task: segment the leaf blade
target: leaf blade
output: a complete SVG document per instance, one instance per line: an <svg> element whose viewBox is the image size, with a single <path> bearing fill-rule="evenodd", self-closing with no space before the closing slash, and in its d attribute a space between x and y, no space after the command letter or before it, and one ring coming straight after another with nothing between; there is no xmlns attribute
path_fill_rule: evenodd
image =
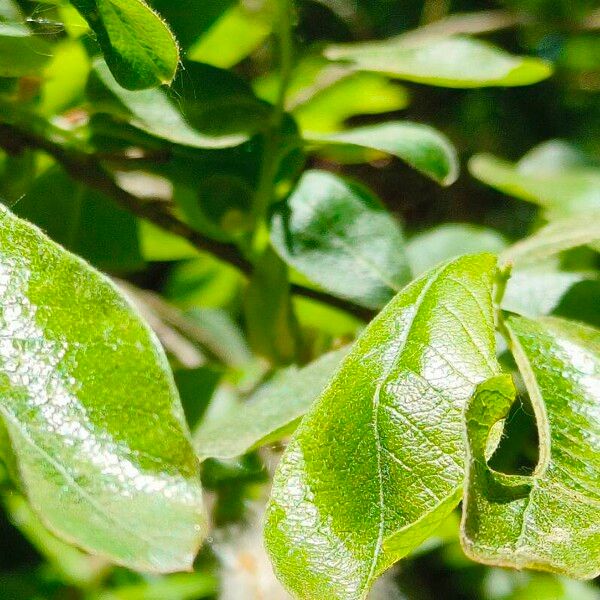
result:
<svg viewBox="0 0 600 600"><path fill-rule="evenodd" d="M496 261L490 254L460 258L430 272L400 292L359 338L332 381L304 419L280 463L267 512L265 539L278 576L298 598L326 597L344 599L365 598L373 579L430 533L435 524L458 502L462 479L462 408L478 381L497 370L494 349L491 300L491 287ZM463 350L452 357L452 365L438 353L450 337L465 344ZM463 322L453 321L447 310L471 317L465 330ZM435 458L436 466L428 473L426 454ZM434 414L438 409L445 413L440 423ZM445 310L436 302L443 297Z"/></svg>
<svg viewBox="0 0 600 600"><path fill-rule="evenodd" d="M425 175L444 186L452 184L458 178L459 164L455 149L446 137L433 128L419 123L403 122L390 122L377 125L361 127L333 134L323 135L308 135L307 141L321 146L325 151L329 147L347 146L371 149L397 157Z"/></svg>
<svg viewBox="0 0 600 600"><path fill-rule="evenodd" d="M369 308L380 308L409 280L409 274L402 233L398 224L385 210L377 198L362 186L323 171L312 170L304 173L297 187L285 205L279 206L274 212L271 223L271 240L276 251L287 263L324 289Z"/></svg>
<svg viewBox="0 0 600 600"><path fill-rule="evenodd" d="M496 47L473 38L458 36L426 38L419 40L404 39L400 36L383 42L335 46L331 46L325 50L325 56L331 60L347 60L360 70L379 72L401 79L426 84L454 88L472 88L492 86L518 86L532 84L549 77L552 71L550 65L544 61L535 58L513 56Z"/></svg>
<svg viewBox="0 0 600 600"><path fill-rule="evenodd" d="M106 60L115 78L123 88L131 90L139 90L171 83L175 75L179 61L179 47L167 25L143 0L71 0L71 2L86 20L95 33Z"/></svg>
<svg viewBox="0 0 600 600"><path fill-rule="evenodd" d="M117 563L139 570L164 572L189 568L203 535L205 523L198 472L175 387L164 354L152 332L108 279L46 238L38 229L2 209L0 224L1 251L2 341L0 384L2 391L1 413L9 433L30 504L48 528L62 538ZM144 417L154 423L150 429L143 425ZM157 521L166 529L156 529ZM156 490L163 491L157 501Z"/></svg>
<svg viewBox="0 0 600 600"><path fill-rule="evenodd" d="M476 395L468 409L467 416L470 454L461 539L465 552L478 561L506 566L547 570L585 579L597 576L600 571L600 536L597 525L600 515L600 490L597 474L600 463L600 415L598 411L598 385L600 369L600 334L597 330L572 322L550 317L535 320L511 316L506 322L514 355L527 387L536 416L540 443L539 462L532 476L507 475L491 471L481 456L482 444L492 422L505 416L514 398L514 389L509 378L504 378L501 389L486 389L488 396Z"/></svg>

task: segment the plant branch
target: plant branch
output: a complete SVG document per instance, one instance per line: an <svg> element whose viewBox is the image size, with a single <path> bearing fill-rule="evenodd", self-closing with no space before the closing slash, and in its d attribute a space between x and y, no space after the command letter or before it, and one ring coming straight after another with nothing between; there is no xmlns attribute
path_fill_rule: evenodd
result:
<svg viewBox="0 0 600 600"><path fill-rule="evenodd" d="M280 158L282 137L282 128L284 124L286 97L293 66L292 8L292 0L278 0L275 2L276 8L276 34L279 44L279 58L280 62L279 83L276 100L266 134L262 168L258 185L254 200L253 213L256 228L259 233L273 195L273 189Z"/></svg>
<svg viewBox="0 0 600 600"><path fill-rule="evenodd" d="M11 154L20 153L26 148L30 148L43 150L53 157L73 179L101 192L110 198L117 204L139 217L149 221L163 229L187 240L199 250L210 252L222 260L231 264L247 274L251 272L251 264L231 245L206 238L184 222L180 221L163 202L154 202L150 200L144 200L128 192L119 186L102 166L96 157L79 149L71 148L62 143L12 125L0 124L0 146Z"/></svg>
<svg viewBox="0 0 600 600"><path fill-rule="evenodd" d="M187 224L176 217L165 203L142 199L126 191L118 185L96 156L86 152L79 148L71 147L60 137L65 135L58 129L48 138L12 124L0 123L0 147L10 154L18 155L27 149L42 150L54 158L74 180L100 192L131 213L154 224L162 229L187 240L197 249L213 254L219 259L238 268L244 275L249 275L253 267L234 246L206 238ZM298 286L293 286L293 293L317 300L344 310L362 319L370 320L374 313L361 307L323 292L319 292Z"/></svg>

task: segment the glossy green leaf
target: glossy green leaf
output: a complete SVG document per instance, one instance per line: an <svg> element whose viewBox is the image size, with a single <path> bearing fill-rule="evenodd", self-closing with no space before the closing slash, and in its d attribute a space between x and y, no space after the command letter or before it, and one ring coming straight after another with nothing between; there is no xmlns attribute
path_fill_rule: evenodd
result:
<svg viewBox="0 0 600 600"><path fill-rule="evenodd" d="M330 147L357 147L392 155L406 162L414 168L443 185L450 185L458 178L459 164L455 150L447 138L433 128L423 124L407 122L389 122L383 124L361 127L334 134L307 137L308 142L322 146L325 151Z"/></svg>
<svg viewBox="0 0 600 600"><path fill-rule="evenodd" d="M531 476L505 474L492 470L486 462L485 447L491 427L506 416L513 402L515 393L510 376L495 378L483 384L469 405L466 414L469 445L468 482L465 493L461 544L470 557L481 562L517 568L531 568L554 571L578 578L594 578L600 573L600 483L598 479L600 468L600 331L553 317L535 321L520 317L510 317L506 323L511 339L513 353L525 382L536 417L539 440L539 462Z"/></svg>
<svg viewBox="0 0 600 600"><path fill-rule="evenodd" d="M179 49L177 43L165 22L142 0L70 0L88 23L96 35L107 63L115 78L122 87L131 90L150 88L171 83L175 75L179 61Z"/></svg>
<svg viewBox="0 0 600 600"><path fill-rule="evenodd" d="M277 208L271 221L271 238L274 248L287 263L325 290L370 308L381 308L410 278L404 247L404 241L400 226L370 191L360 185L327 172L314 170L305 172L287 203Z"/></svg>
<svg viewBox="0 0 600 600"><path fill-rule="evenodd" d="M200 458L216 458L227 459L239 456L263 445L275 442L290 434L318 396L325 387L343 358L348 352L348 348L343 348L325 355L301 369L293 366L281 371L247 400L212 419L207 419L197 430L194 435L194 445Z"/></svg>
<svg viewBox="0 0 600 600"><path fill-rule="evenodd" d="M63 538L112 561L143 571L170 571L190 568L205 528L198 471L174 383L163 352L153 334L110 281L48 239L38 229L3 209L0 224L0 294L1 298L0 413L8 429L24 488L35 512L52 531Z"/></svg>
<svg viewBox="0 0 600 600"><path fill-rule="evenodd" d="M451 223L446 223L416 235L409 239L406 246L406 250L412 273L416 276L425 272L440 263L457 257L461 255L486 252L497 253L506 247L507 242L501 234L492 229L471 224Z"/></svg>
<svg viewBox="0 0 600 600"><path fill-rule="evenodd" d="M596 210L551 222L533 235L520 241L507 249L501 254L501 259L505 262L509 262L521 266L542 261L548 258L566 250L589 244L600 245L600 228L599 224L600 210Z"/></svg>
<svg viewBox="0 0 600 600"><path fill-rule="evenodd" d="M98 102L97 111L112 113L128 120L130 124L142 131L165 141L195 148L225 148L238 145L245 141L262 126L267 110L266 106L255 98L247 86L232 74L213 67L190 62L180 73L169 90L147 90L129 91L120 87L103 61L97 61L93 69L100 80L118 102L115 106Z"/></svg>
<svg viewBox="0 0 600 600"><path fill-rule="evenodd" d="M475 155L469 163L469 170L478 180L507 194L538 205L543 208L545 215L551 218L559 218L600 208L600 168L585 161L583 157L572 148L560 141L551 141L537 146L516 163L511 163L488 154Z"/></svg>
<svg viewBox="0 0 600 600"><path fill-rule="evenodd" d="M459 502L464 473L463 410L476 385L497 372L491 292L495 271L495 257L483 254L463 257L434 269L404 289L382 311L359 338L330 383L300 425L284 455L276 473L266 519L266 542L278 577L297 598L364 599L375 578L427 538Z"/></svg>
<svg viewBox="0 0 600 600"><path fill-rule="evenodd" d="M358 70L381 72L393 77L425 84L456 88L473 88L491 86L517 86L533 84L548 77L552 71L550 65L544 61L536 58L514 56L485 42L472 38L456 36L415 39L399 37L380 42L331 46L325 50L325 56L331 60L349 61Z"/></svg>

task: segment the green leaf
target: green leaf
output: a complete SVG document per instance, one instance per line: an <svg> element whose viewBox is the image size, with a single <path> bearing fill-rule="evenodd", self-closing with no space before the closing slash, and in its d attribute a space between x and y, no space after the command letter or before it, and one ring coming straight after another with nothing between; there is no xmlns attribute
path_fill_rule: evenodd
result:
<svg viewBox="0 0 600 600"><path fill-rule="evenodd" d="M194 445L201 460L208 458L230 459L244 454L263 445L275 442L290 434L326 385L348 351L347 347L325 355L301 369L293 366L279 372L275 377L243 403L232 407L226 412L204 422L194 434Z"/></svg>
<svg viewBox="0 0 600 600"><path fill-rule="evenodd" d="M484 183L507 194L535 204L543 208L545 216L549 218L559 218L600 208L600 168L586 163L573 149L560 142L552 141L543 144L533 149L516 163L511 163L488 154L477 154L469 161L469 169L472 175Z"/></svg>
<svg viewBox="0 0 600 600"><path fill-rule="evenodd" d="M130 124L144 132L168 142L194 148L226 148L238 145L245 141L262 126L268 107L256 99L246 85L232 74L210 66L193 63L186 64L185 70L180 73L169 90L154 90L128 91L119 86L103 61L96 61L94 71L103 85L110 91L117 104L97 102L95 107L97 111L111 113L128 120Z"/></svg>
<svg viewBox="0 0 600 600"><path fill-rule="evenodd" d="M507 249L501 254L501 260L521 266L542 261L548 258L566 250L589 244L597 245L600 241L600 228L599 224L600 210L596 210L551 222L533 235L520 241Z"/></svg>
<svg viewBox="0 0 600 600"><path fill-rule="evenodd" d="M355 147L373 150L377 153L389 154L407 162L412 167L443 185L450 185L458 178L459 164L455 150L447 138L433 128L423 124L407 122L389 122L382 124L362 127L334 134L307 137L307 141L323 148L327 151L328 147Z"/></svg>
<svg viewBox="0 0 600 600"><path fill-rule="evenodd" d="M432 268L441 262L449 260L465 254L489 252L496 253L505 248L507 243L501 234L492 229L471 224L447 223L418 234L408 240L406 250L412 273L416 276L421 274Z"/></svg>
<svg viewBox="0 0 600 600"><path fill-rule="evenodd" d="M143 265L138 242L137 221L132 215L114 204L112 200L98 192L75 182L59 167L55 166L50 168L36 179L28 192L15 206L14 212L19 216L36 224L55 241L89 261L98 268L116 271L126 271L138 269Z"/></svg>
<svg viewBox="0 0 600 600"><path fill-rule="evenodd" d="M494 471L488 466L484 454L487 437L492 426L506 416L514 400L514 389L510 376L499 377L483 384L468 407L466 414L469 445L468 482L465 494L462 533L462 544L468 555L481 562L518 568L532 568L552 571L579 578L594 578L600 573L600 487L597 474L600 470L600 332L582 325L554 318L544 318L536 321L512 316L506 323L511 339L513 353L525 382L536 417L539 440L539 462L532 476L510 475Z"/></svg>
<svg viewBox="0 0 600 600"><path fill-rule="evenodd" d="M39 75L48 61L51 55L49 46L43 41L38 38L31 36L4 36L0 34L0 77L20 77L34 75Z"/></svg>
<svg viewBox="0 0 600 600"><path fill-rule="evenodd" d="M175 76L179 61L179 49L177 43L165 22L142 0L70 0L86 20L95 33L107 63L115 78L122 87L131 90L150 88L171 83Z"/></svg>
<svg viewBox="0 0 600 600"><path fill-rule="evenodd" d="M578 297L579 311L585 311L584 299L588 298L586 304L590 305L590 312L594 312L594 308L597 301L596 294L600 293L600 280L597 274L588 271L580 272L559 271L546 268L527 268L512 271L502 301L502 309L529 317L535 317L550 314L559 309L562 303L571 290L579 288L587 288L591 292L587 295L583 294Z"/></svg>
<svg viewBox="0 0 600 600"><path fill-rule="evenodd" d="M49 240L38 229L3 209L0 224L1 257L0 262L1 331L0 366L0 413L8 429L24 487L33 509L53 533L90 551L136 570L165 572L190 568L205 527L197 465L174 384L163 352L153 334L109 280Z"/></svg>
<svg viewBox="0 0 600 600"><path fill-rule="evenodd" d="M409 279L409 272L404 250L403 236L400 226L369 190L353 182L324 171L306 171L288 201L276 209L271 222L271 238L274 248L287 263L325 290L370 308L381 308Z"/></svg>
<svg viewBox="0 0 600 600"><path fill-rule="evenodd" d="M349 61L351 65L360 70L378 72L401 79L437 86L456 88L474 88L492 86L518 86L532 84L549 77L552 71L551 66L545 61L535 58L514 56L494 46L476 39L461 36L440 38L404 39L403 36L385 41L331 46L325 50L325 56L331 60Z"/></svg>
<svg viewBox="0 0 600 600"><path fill-rule="evenodd" d="M255 352L268 359L274 364L289 364L295 361L298 341L298 329L291 300L287 266L269 246L257 263L246 290L244 300L244 313L249 344Z"/></svg>
<svg viewBox="0 0 600 600"><path fill-rule="evenodd" d="M187 59L205 63L224 68L230 68L234 66L251 53L268 37L272 29L272 24L266 14L261 14L260 10L252 10L242 4L237 4L225 11L187 52Z"/></svg>
<svg viewBox="0 0 600 600"><path fill-rule="evenodd" d="M463 257L432 270L399 293L364 331L330 383L300 425L284 455L276 473L266 519L266 543L279 578L297 598L364 599L375 577L426 539L459 502L463 476L463 409L477 384L497 373L491 293L495 270L495 257L483 254Z"/></svg>
<svg viewBox="0 0 600 600"><path fill-rule="evenodd" d="M287 88L286 99L286 107L294 116L301 130L308 132L319 132L324 133L342 129L346 120L357 115L376 114L400 110L407 107L409 100L408 91L396 82L392 82L386 77L376 73L356 72L339 64L333 64L319 55L309 55L299 60L293 71ZM253 86L258 96L272 103L276 103L280 80L279 74L274 72L253 80Z"/></svg>

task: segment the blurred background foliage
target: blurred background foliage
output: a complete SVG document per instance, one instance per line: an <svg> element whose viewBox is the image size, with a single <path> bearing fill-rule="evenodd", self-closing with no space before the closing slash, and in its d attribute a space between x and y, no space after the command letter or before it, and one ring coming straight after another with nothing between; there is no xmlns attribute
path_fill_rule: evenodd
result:
<svg viewBox="0 0 600 600"><path fill-rule="evenodd" d="M324 297L301 269L290 272L274 251L261 254L249 284L239 255L252 256L259 241L252 219L256 194L261 194L270 141L262 134L278 96L280 56L273 36L276 8L267 0L154 0L150 2L171 26L181 46L184 61L171 88L132 93L119 87L98 57L97 43L72 5L52 0L0 4L0 167L0 196L16 213L37 223L53 238L115 277L138 305L168 350L192 433L205 422L235 410L280 368L291 363L304 364L353 340L377 305L355 306L346 298ZM350 176L369 188L404 227L407 267L414 276L440 261L464 252L502 249L548 221L600 206L600 10L596 0L298 0L292 15L294 56L278 143L287 150L272 176L275 201L287 197L305 166ZM273 577L261 544L260 515L281 447L277 442L238 458L204 461L202 475L215 528L190 573L151 577L114 567L65 544L49 534L5 476L0 517L0 597L7 599L166 600L287 598ZM468 34L493 43L514 54L543 58L554 65L554 75L534 85L519 87L441 87L395 80L374 71L355 71L323 59L322 50L330 44L385 39L418 29L420 35ZM371 597L396 599L581 600L600 598L599 586L539 573L522 573L476 565L464 557L457 539L457 515L453 515L438 534L379 582ZM584 247L517 275L505 299L505 307L532 315L551 312L600 326L598 254ZM398 159L371 148L319 147L319 137L350 128L400 119L427 124L444 133L457 149L462 172L454 184L443 188ZM85 183L95 172L57 157L50 148L13 137L1 124L27 121L29 135L60 144L68 131L66 148L81 147L98 158L124 191L142 200L142 210L128 211L106 199L109 191ZM526 398L514 418L515 444L497 458L513 468L536 462ZM167 205L208 241L200 251L192 241L139 218L144 211L156 215ZM317 151L305 154L298 145L298 131L316 144ZM11 44L26 38L16 65Z"/></svg>

